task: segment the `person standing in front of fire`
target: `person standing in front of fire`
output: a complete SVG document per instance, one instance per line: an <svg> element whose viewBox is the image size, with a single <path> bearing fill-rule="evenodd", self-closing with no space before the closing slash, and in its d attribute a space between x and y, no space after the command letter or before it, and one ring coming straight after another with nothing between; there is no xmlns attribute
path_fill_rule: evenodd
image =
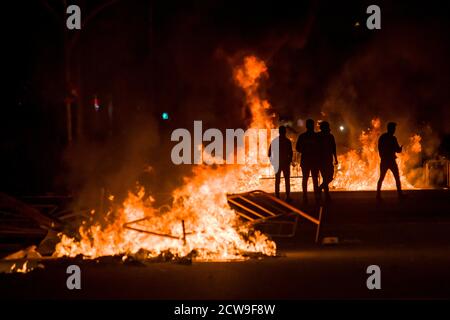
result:
<svg viewBox="0 0 450 320"><path fill-rule="evenodd" d="M313 119L307 119L306 122L306 131L298 136L296 144L296 151L301 154L301 159L300 164L302 171L302 180L303 202L306 203L308 202L307 191L307 186L309 177L311 174L316 201L319 199L319 191L318 182L319 168L318 164L319 160L318 155L318 138L317 134L314 129L315 124Z"/></svg>
<svg viewBox="0 0 450 320"><path fill-rule="evenodd" d="M279 136L274 139L271 143L268 152L269 157L275 172L275 196L280 199L280 187L281 173L282 171L285 181L286 201L291 203L290 192L290 168L293 156L292 144L290 140L286 137L286 126L279 126Z"/></svg>
<svg viewBox="0 0 450 320"><path fill-rule="evenodd" d="M397 139L394 135L396 130L396 123L390 121L387 125L387 132L381 135L378 141L378 148L380 159L380 176L377 185L377 194L376 196L377 200L381 200L381 189L383 181L387 172L387 170L391 170L394 176L396 184L398 195L401 199L403 196L398 166L396 162L396 153L402 152L402 146L399 145Z"/></svg>
<svg viewBox="0 0 450 320"><path fill-rule="evenodd" d="M328 122L322 121L319 126L321 131L318 133L319 159L319 170L322 177L323 182L319 187L319 193L324 189L325 197L326 202L331 200L329 192L329 185L333 179L334 175L334 166L338 164L335 139L331 132L330 126ZM333 163L333 157L334 159L334 165Z"/></svg>

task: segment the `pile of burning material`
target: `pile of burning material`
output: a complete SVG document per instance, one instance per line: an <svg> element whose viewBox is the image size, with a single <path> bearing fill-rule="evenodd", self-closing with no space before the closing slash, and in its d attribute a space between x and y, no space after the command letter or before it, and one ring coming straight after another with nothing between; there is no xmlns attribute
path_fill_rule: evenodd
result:
<svg viewBox="0 0 450 320"><path fill-rule="evenodd" d="M170 211L161 212L152 206L153 200L150 196L144 200L145 191L141 189L137 194L130 193L123 205L115 210L110 211L106 217L109 221L104 227L99 222L87 227L81 226L80 231L80 241L62 234L61 243L56 246L54 257L82 255L89 258L117 255L135 256L140 251L139 257L149 259L157 257L168 251L175 259L188 256L203 260L220 260L241 259L246 252L259 252L271 256L276 254L276 248L274 243L261 233L250 229L241 223L233 210L228 206L226 195L223 190L228 184L224 176L220 174L215 177L211 176L215 170L210 168L211 172L204 172L180 189L174 192L174 200Z"/></svg>
<svg viewBox="0 0 450 320"><path fill-rule="evenodd" d="M151 259L166 255L175 258L191 257L200 260L231 260L242 259L251 255L276 256L276 244L265 235L242 222L237 214L228 204L227 193L243 192L258 188L265 166L230 165L213 167L206 165L199 165L194 169L192 178L185 178L185 184L172 193L173 201L169 209L161 210L154 207L154 199L142 189L135 193L131 192L123 204L108 212L104 221L80 226L80 240L63 234L60 242L56 247L54 257L73 257L80 255L92 259L104 256L127 256ZM266 112L270 104L259 96L259 82L261 77L267 74L267 68L264 62L253 56L244 59L244 63L233 70L236 83L245 91L247 104L252 113L252 121L249 127L270 129L274 127L273 120Z"/></svg>
<svg viewBox="0 0 450 320"><path fill-rule="evenodd" d="M251 257L276 256L276 245L267 236L245 224L228 204L226 193L250 190L259 184L262 167L256 166L222 166L214 167L205 165L196 167L191 178L186 178L185 183L172 193L173 203L162 210L155 207L153 197L146 194L144 189L129 193L128 198L122 203L114 203L111 196L111 208L100 221L88 218L83 221L76 234L59 229L60 242L56 244L52 257L57 258L109 259L119 259L127 264L133 261L184 261L239 260ZM268 106L268 102L260 98L258 89L260 77L268 72L265 63L255 57L247 57L242 65L235 69L236 81L246 93L246 98L253 115L252 127L269 129L273 126L272 119L264 113Z"/></svg>

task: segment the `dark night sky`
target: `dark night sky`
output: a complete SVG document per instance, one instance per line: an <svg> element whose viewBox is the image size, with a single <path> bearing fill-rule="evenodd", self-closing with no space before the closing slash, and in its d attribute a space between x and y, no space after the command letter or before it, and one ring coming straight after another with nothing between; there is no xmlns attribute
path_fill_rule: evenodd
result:
<svg viewBox="0 0 450 320"><path fill-rule="evenodd" d="M12 71L8 79L8 99L1 110L0 143L2 155L2 191L32 192L84 185L91 172L98 172L96 163L103 163L104 177L115 171L116 178L126 174L125 163L138 166L147 161L164 164L168 153L168 133L175 127L191 127L194 119L201 119L208 126L221 128L245 126L246 119L242 117L243 97L232 81L229 60L252 52L268 62L270 78L263 84L275 112L285 117L316 117L322 111L332 112L357 128L366 127L373 115L400 121L419 130L429 124L439 138L450 133L449 93L450 73L449 21L446 1L266 1L159 1L119 0L100 13L84 27L74 50L73 69L79 71L79 84L83 99L86 142L77 141L74 152L66 147L64 101L67 93L64 74L64 20L58 21L44 5L45 1L30 1L18 0L8 12L8 70ZM382 8L382 31L365 30L365 8L374 2ZM82 19L104 1L78 1L82 9ZM114 107L113 137L108 137L107 104L111 101ZM49 4L64 18L63 8L58 0L48 0ZM162 123L158 118L161 111L168 111L171 117L170 123ZM92 105L94 95L98 96L102 109L96 113Z"/></svg>

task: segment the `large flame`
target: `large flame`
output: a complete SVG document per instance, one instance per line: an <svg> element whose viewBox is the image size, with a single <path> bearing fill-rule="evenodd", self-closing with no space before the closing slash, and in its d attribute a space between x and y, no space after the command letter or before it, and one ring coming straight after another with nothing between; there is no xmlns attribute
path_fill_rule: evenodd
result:
<svg viewBox="0 0 450 320"><path fill-rule="evenodd" d="M185 184L173 192L173 205L164 212L153 207L151 199L143 202L145 191L141 190L137 195L130 193L122 208L110 213L112 222L103 228L100 223L80 228L81 241L62 235L61 242L56 246L55 257L81 255L92 258L108 255L132 254L142 249L146 250L147 257L156 256L169 250L174 256L185 256L194 252L196 257L203 259L233 259L240 258L247 252L256 252L268 255L276 255L276 244L264 235L243 224L227 202L227 194L251 190L259 185L259 179L265 166L251 165L229 165L216 167L200 165L194 169L193 176L185 179ZM264 62L253 56L246 57L243 64L234 69L235 82L245 91L247 103L252 115L251 127L260 128L270 128L274 125L266 112L270 104L259 96L259 80L262 75L267 75L267 68ZM149 230L155 234L144 233L124 228L124 224L144 217L148 219L137 223L140 229Z"/></svg>
<svg viewBox="0 0 450 320"><path fill-rule="evenodd" d="M259 81L262 76L268 76L267 67L263 61L254 56L249 56L245 58L242 66L235 68L234 75L235 82L243 89L246 95L246 102L250 109L252 117L251 128L264 129L269 129L274 128L273 116L269 117L267 112L270 108L270 103L261 97L259 89L260 82Z"/></svg>

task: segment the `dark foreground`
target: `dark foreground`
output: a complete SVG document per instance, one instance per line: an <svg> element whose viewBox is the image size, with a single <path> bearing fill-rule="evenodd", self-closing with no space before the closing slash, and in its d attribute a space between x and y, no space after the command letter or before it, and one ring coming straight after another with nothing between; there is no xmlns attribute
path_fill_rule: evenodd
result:
<svg viewBox="0 0 450 320"><path fill-rule="evenodd" d="M401 298L450 298L450 191L408 191L409 198L399 201L388 191L384 203L376 204L373 192L335 192L332 203L324 211L325 216L321 237L337 237L339 242L334 245L314 244L314 226L302 221L294 238L277 240L280 256L275 258L254 259L240 262L194 262L190 265L172 263L124 264L117 259L105 258L101 262L63 259L43 261L45 268L25 274L0 274L0 298L104 299L270 299ZM66 267L75 263L81 267L81 290L68 290L66 286ZM369 265L378 265L381 269L381 290L369 290L366 285L367 276L366 270ZM306 211L316 214L317 208L312 204L306 207L296 203Z"/></svg>

